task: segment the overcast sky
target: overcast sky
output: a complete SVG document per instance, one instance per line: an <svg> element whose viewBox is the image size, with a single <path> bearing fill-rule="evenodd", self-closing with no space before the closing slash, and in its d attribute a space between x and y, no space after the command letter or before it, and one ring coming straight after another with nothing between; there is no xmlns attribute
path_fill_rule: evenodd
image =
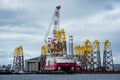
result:
<svg viewBox="0 0 120 80"><path fill-rule="evenodd" d="M65 29L67 33L67 39L69 35L73 35L74 39L74 45L83 45L83 43L86 39L90 39L91 43L92 42L97 39L100 41L101 47L101 57L103 53L103 44L104 40L109 39L112 44L113 53L114 59L114 63L120 63L120 12L120 0L0 0L0 64L6 64L11 63L12 65L13 57L13 53L14 49L20 45L23 45L24 49L25 57L25 59L34 58L32 57L40 56L40 49L43 44L44 44L43 40L45 33L47 30L54 12L56 5L61 5L60 16L60 27Z"/></svg>

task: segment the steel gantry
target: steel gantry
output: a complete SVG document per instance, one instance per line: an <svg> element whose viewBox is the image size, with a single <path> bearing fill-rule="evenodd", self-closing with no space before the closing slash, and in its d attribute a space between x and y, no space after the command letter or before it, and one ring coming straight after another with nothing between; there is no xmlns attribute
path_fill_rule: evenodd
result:
<svg viewBox="0 0 120 80"><path fill-rule="evenodd" d="M17 47L14 51L14 57L13 61L14 59L13 64L13 68L15 72L24 71L24 55L23 48L24 47L21 46Z"/></svg>
<svg viewBox="0 0 120 80"><path fill-rule="evenodd" d="M84 62L84 46L83 46L77 45L79 46L74 46L74 55L78 58L79 64L84 70L84 64L83 66Z"/></svg>
<svg viewBox="0 0 120 80"><path fill-rule="evenodd" d="M92 52L93 50L91 42L87 39L84 43L84 45L82 46L78 45L80 46L75 46L74 49L74 53L78 58L80 63L80 67L81 65L82 69L87 70L92 70L93 68L93 57Z"/></svg>
<svg viewBox="0 0 120 80"><path fill-rule="evenodd" d="M111 42L110 44L109 40L105 40L104 43L104 47L103 60L103 66L105 71L114 71L114 67L113 58L112 51Z"/></svg>
<svg viewBox="0 0 120 80"><path fill-rule="evenodd" d="M93 50L91 42L87 39L84 43L84 58L83 56L84 60L83 59L84 63L83 61L84 70L90 71L91 70L93 70L93 59L92 52Z"/></svg>
<svg viewBox="0 0 120 80"><path fill-rule="evenodd" d="M93 70L98 71L101 69L101 64L100 51L99 41L97 40L96 39L93 43L92 48L93 46L93 53L92 51L93 59Z"/></svg>

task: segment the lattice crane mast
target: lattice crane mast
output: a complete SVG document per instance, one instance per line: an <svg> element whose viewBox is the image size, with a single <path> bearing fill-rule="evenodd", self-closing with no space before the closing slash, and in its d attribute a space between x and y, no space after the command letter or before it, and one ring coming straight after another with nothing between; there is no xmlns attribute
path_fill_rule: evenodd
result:
<svg viewBox="0 0 120 80"><path fill-rule="evenodd" d="M60 14L60 10L61 6L57 5L59 6L56 6L55 12L53 16L50 24L44 38L45 46L44 44L41 48L41 64L40 69L43 70L44 70L45 67L46 53L63 53L61 52L66 51L66 46L65 48L66 44L66 34L64 30L64 29L59 30L60 26L60 19L59 21Z"/></svg>
<svg viewBox="0 0 120 80"><path fill-rule="evenodd" d="M67 48L66 50L66 34L64 30L65 29L61 29L60 31L60 18L59 20L60 14L60 10L61 6L57 5L59 6L56 6L55 12L53 16L51 21L50 26L49 26L44 38L45 45L43 46L45 47L41 47L41 49L42 52L55 53L57 53L66 52ZM48 49L42 49L43 48L47 47L46 48ZM46 51L42 51L43 50L47 50ZM50 36L52 37L49 37Z"/></svg>
<svg viewBox="0 0 120 80"><path fill-rule="evenodd" d="M59 23L60 19L59 21L59 15L60 15L59 11L61 7L62 6L56 6L55 12L53 16L47 31L44 39L45 43L48 43L47 39L49 34L50 34L50 31L53 27L52 33L54 36L55 38L57 30L59 30L60 26Z"/></svg>

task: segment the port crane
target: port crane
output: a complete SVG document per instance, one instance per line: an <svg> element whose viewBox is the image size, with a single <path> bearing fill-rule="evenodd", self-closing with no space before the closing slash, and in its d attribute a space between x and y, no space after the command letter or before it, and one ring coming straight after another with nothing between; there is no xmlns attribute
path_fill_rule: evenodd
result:
<svg viewBox="0 0 120 80"><path fill-rule="evenodd" d="M47 31L45 35L44 41L46 45L43 45L41 48L41 71L44 70L62 70L60 69L66 70L68 68L69 68L68 70L72 70L70 69L74 70L76 65L75 61L71 59L66 58L65 54L66 55L67 55L66 40L66 33L64 29L60 29L60 21L59 16L60 18L60 12L61 6L59 5L57 6L56 7L56 8L50 24L50 26L49 26ZM50 36L52 35L52 37L48 37ZM72 37L70 40L72 41ZM52 63L51 64L51 65L48 64ZM67 68L66 67L67 64ZM48 55L50 56L47 56ZM51 56L53 57L50 57Z"/></svg>
<svg viewBox="0 0 120 80"><path fill-rule="evenodd" d="M40 60L41 62L40 70L43 71L45 70L45 64L46 64L46 54L47 52L50 52L50 53L54 51L51 48L54 48L54 45L52 44L53 41L52 41L52 38L51 38L50 37L48 38L49 34L50 34L51 28L53 28L53 31L52 32L54 32L52 33L54 35L53 37L56 38L55 33L57 31L57 29L60 29L58 28L59 26L58 22L59 22L59 16L60 14L59 14L59 10L60 10L61 6L57 6L55 10L55 12L52 18L52 19L48 28L48 29L45 35L45 33L44 42L45 42L45 45L44 45L41 47L41 59ZM54 25L54 26L53 26ZM53 27L54 27L54 28Z"/></svg>
<svg viewBox="0 0 120 80"><path fill-rule="evenodd" d="M59 4L58 7L57 5L53 16L47 31L44 38L45 45L42 46L41 51L42 52L41 55L44 55L46 53L62 53L60 52L67 54L66 43L66 34L64 30L65 29L60 29L60 21L59 16L60 18L60 11L61 7ZM49 35L51 35L52 33L52 37L49 37ZM45 50L47 51L44 51Z"/></svg>
<svg viewBox="0 0 120 80"><path fill-rule="evenodd" d="M61 21L59 20L59 15L60 15L59 10L60 10L61 6L58 6L56 7L55 12L52 18L52 19L48 28L47 32L46 33L44 38L45 43L47 43L47 38L48 38L48 36L50 34L50 31L52 27L53 26L53 31L56 31L59 30L60 27L59 25L59 21ZM55 34L54 32L53 34ZM54 25L54 26L53 25Z"/></svg>
<svg viewBox="0 0 120 80"><path fill-rule="evenodd" d="M55 10L55 12L53 16L47 31L45 35L44 40L46 46L43 46L42 48L44 48L43 51L42 50L42 52L46 52L50 51L48 52L51 52L50 47L48 45L51 41L52 38L49 38L48 37L50 33L50 32L53 27L52 35L53 33L54 37L56 37L55 33L58 29L59 31L59 11L61 7L62 6L57 6ZM44 50L47 50L48 50L48 51L44 51ZM48 38L48 42L47 39L47 37ZM46 48L45 47L47 48L45 49Z"/></svg>

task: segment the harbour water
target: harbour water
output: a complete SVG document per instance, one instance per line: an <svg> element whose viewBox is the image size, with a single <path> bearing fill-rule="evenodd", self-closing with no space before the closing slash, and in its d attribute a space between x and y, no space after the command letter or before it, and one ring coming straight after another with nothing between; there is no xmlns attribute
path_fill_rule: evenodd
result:
<svg viewBox="0 0 120 80"><path fill-rule="evenodd" d="M22 75L18 74L14 75L0 75L0 80L120 80L120 74L27 74L23 75L22 73Z"/></svg>

